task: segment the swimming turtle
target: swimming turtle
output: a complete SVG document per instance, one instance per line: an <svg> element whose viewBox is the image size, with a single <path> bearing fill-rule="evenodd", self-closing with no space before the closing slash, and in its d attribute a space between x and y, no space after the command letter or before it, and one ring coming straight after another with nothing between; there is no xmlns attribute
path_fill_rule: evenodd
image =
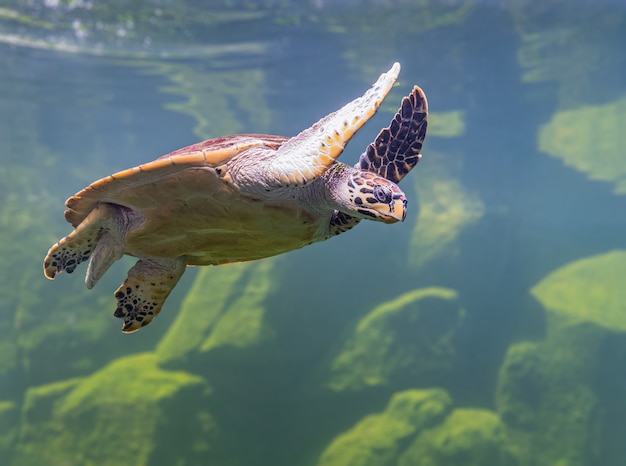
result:
<svg viewBox="0 0 626 466"><path fill-rule="evenodd" d="M364 94L294 137L248 134L236 135L207 140L175 151L150 162L98 180L67 200L65 218L76 229L51 247L44 261L44 273L50 280L63 271L71 274L80 263L89 259L86 286L91 289L114 262L126 254L139 258L115 294L118 304L114 315L123 319L122 332L133 332L148 324L156 316L188 265L213 265L264 258L318 242L348 230L363 219L392 223L404 220L406 212L406 197L397 184L419 160L427 123L427 101L417 85L405 99L388 128L383 129L354 168L336 161L350 139L375 113L397 78L401 66L397 63Z"/></svg>

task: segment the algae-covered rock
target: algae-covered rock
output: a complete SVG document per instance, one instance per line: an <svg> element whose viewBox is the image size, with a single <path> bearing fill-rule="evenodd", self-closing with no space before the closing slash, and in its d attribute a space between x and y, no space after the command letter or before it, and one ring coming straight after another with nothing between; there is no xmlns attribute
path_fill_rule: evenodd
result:
<svg viewBox="0 0 626 466"><path fill-rule="evenodd" d="M547 466L557 464L572 466L582 466L588 464L600 464L598 457L600 420L598 416L600 403L592 388L591 381L598 352L599 329L586 324L572 326L546 341L538 343L523 342L512 346L508 351L499 375L496 399L497 410L506 424L511 443L522 456L524 465Z"/></svg>
<svg viewBox="0 0 626 466"><path fill-rule="evenodd" d="M547 335L543 341L517 343L509 348L499 373L496 394L496 407L507 426L511 441L524 456L524 464L544 466L563 464L570 466L581 466L589 464L612 464L626 453L623 443L607 433L624 428L623 419L626 409L623 399L623 378L621 374L626 343L626 293L623 286L623 279L626 275L626 251L613 251L572 262L552 272L531 289L531 293L545 307L547 318Z"/></svg>
<svg viewBox="0 0 626 466"><path fill-rule="evenodd" d="M69 225L61 226L63 205L62 199L57 199L53 188L62 183L49 183L50 179L66 179L68 167L57 165L58 154L42 143L40 131L46 131L38 125L45 125L41 119L42 111L29 85L18 79L3 87L1 99L4 103L0 109L0 119L6 123L0 126L0 152L2 159L0 171L0 253L3 265L0 271L0 398L12 398L25 389L27 383L38 385L83 374L87 366L92 371L105 357L103 352L93 351L94 345L101 343L110 315L97 313L97 296L88 292L81 280L56 284L56 292L52 294L52 284L42 276L42 260L47 249ZM5 73L17 66L12 55L8 53L2 66ZM74 132L79 133L81 128L74 128Z"/></svg>
<svg viewBox="0 0 626 466"><path fill-rule="evenodd" d="M0 401L0 459L4 458L5 460L10 458L18 431L19 411L17 403L13 401Z"/></svg>
<svg viewBox="0 0 626 466"><path fill-rule="evenodd" d="M421 267L435 257L442 253L451 254L455 252L453 244L463 230L478 221L484 215L484 205L477 193L471 192L440 163L435 162L438 156L430 151L429 155L433 160L427 164L420 165L420 174L419 179L415 178L415 188L419 198L419 213L411 237L409 249L409 263L414 267Z"/></svg>
<svg viewBox="0 0 626 466"><path fill-rule="evenodd" d="M588 175L589 179L613 182L615 186L615 194L626 194L626 159L624 152L626 141L626 97L609 103L598 105L589 105L557 112L548 123L542 127L539 136L539 149L552 156L561 159L565 165L572 167Z"/></svg>
<svg viewBox="0 0 626 466"><path fill-rule="evenodd" d="M271 115L261 90L266 88L264 73L259 69L226 69L209 71L211 78L207 80L207 71L178 63L158 62L151 65L152 72L166 76L173 84L162 89L166 92L184 97L185 100L167 105L168 109L191 115L197 123L194 132L201 139L252 131L259 133L267 132ZM253 121L253 125L248 127L244 122Z"/></svg>
<svg viewBox="0 0 626 466"><path fill-rule="evenodd" d="M423 384L427 377L450 370L455 358L454 348L451 341L464 314L455 291L449 289L433 287L415 290L378 306L361 319L339 354L332 363L330 387L335 390L355 390L370 386L387 384L393 379L418 380Z"/></svg>
<svg viewBox="0 0 626 466"><path fill-rule="evenodd" d="M626 276L626 251L615 250L611 252L582 259L568 264L553 272L532 288L531 294L540 301L548 312L548 331L555 331L562 326L564 322L591 322L606 329L622 332L626 331L626 288L623 281Z"/></svg>
<svg viewBox="0 0 626 466"><path fill-rule="evenodd" d="M626 19L626 14L622 8L614 8L610 2L599 3L593 0L582 0L575 3L565 3L560 0L545 0L539 8L534 0L510 0L507 5L521 39L517 57L522 70L522 81L527 83L548 82L557 83L556 88L551 89L550 94L556 96L560 107L570 106L603 98L616 91L621 92L623 87L613 84L620 76L620 64L624 63L620 39ZM554 21L557 14L559 21Z"/></svg>
<svg viewBox="0 0 626 466"><path fill-rule="evenodd" d="M184 461L197 461L210 447L214 427L211 415L201 403L208 393L208 386L202 378L183 372L170 372L157 368L154 354L143 353L116 360L91 376L32 388L27 391L22 411L21 430L13 464L17 466L51 464L86 465L146 465L158 457L161 464L189 464Z"/></svg>
<svg viewBox="0 0 626 466"><path fill-rule="evenodd" d="M430 389L426 390L409 390L394 394L384 412L367 416L346 432L338 436L326 449L319 459L318 466L390 466L394 464L406 441L420 431L436 424L442 420L449 412L452 402L446 391L439 389Z"/></svg>
<svg viewBox="0 0 626 466"><path fill-rule="evenodd" d="M429 112L428 123L428 137L444 137L448 138L462 136L465 132L466 124L464 111L460 110L452 110L445 112Z"/></svg>
<svg viewBox="0 0 626 466"><path fill-rule="evenodd" d="M439 425L421 432L400 458L398 466L480 466L493 465L512 466L519 464L508 443L504 427L497 415L491 411L475 409L456 409Z"/></svg>
<svg viewBox="0 0 626 466"><path fill-rule="evenodd" d="M258 344L273 333L264 322L265 307L264 302L275 289L279 280L275 278L277 259L266 259L262 261L203 268L198 275L194 284L184 301L176 320L157 347L157 355L160 364L178 365L187 362L190 357L207 353L219 347L243 348Z"/></svg>
<svg viewBox="0 0 626 466"><path fill-rule="evenodd" d="M620 70L624 60L619 39L626 23L626 15L623 9L617 9L586 0L573 4L566 4L559 0L550 0L543 3L541 8L536 8L536 3L529 0L516 0L511 3L511 13L521 37L518 59L523 72L522 81L529 83L549 82L552 87L549 98L556 110L550 120L541 127L538 137L538 146L541 151L559 159L566 165L586 174L590 179L614 182L615 193L626 194L626 159L622 156L626 137L623 129L626 125L626 99L623 95L623 86L614 86L621 78ZM541 106L546 104L546 98L537 102ZM558 11L559 20L556 24L553 20Z"/></svg>

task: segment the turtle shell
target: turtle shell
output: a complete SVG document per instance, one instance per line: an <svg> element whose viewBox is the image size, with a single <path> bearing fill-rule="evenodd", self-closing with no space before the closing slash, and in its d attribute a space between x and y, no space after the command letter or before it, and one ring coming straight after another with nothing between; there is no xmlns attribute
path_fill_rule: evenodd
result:
<svg viewBox="0 0 626 466"><path fill-rule="evenodd" d="M207 265L256 259L271 256L285 251L302 247L312 242L323 221L294 201L256 197L243 193L228 180L228 164L236 157L256 157L261 150L266 154L279 148L288 138L277 136L247 134L212 139L177 150L148 163L112 175L95 182L67 200L66 220L76 227L97 204L106 203L122 206L141 215L144 220L127 234L125 254L136 256L175 257L185 255L189 265Z"/></svg>

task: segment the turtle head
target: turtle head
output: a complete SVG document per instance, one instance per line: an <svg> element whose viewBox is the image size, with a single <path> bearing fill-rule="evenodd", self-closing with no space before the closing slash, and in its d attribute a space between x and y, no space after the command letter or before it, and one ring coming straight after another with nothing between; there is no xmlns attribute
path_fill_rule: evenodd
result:
<svg viewBox="0 0 626 466"><path fill-rule="evenodd" d="M405 219L407 202L405 194L395 183L372 172L361 170L353 169L347 170L347 177L339 184L341 208L344 212L356 217L390 223L394 223Z"/></svg>

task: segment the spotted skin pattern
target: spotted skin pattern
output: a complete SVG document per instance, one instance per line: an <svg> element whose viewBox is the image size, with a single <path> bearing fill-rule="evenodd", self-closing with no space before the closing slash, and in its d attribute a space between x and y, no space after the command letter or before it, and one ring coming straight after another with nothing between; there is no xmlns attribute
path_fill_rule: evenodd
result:
<svg viewBox="0 0 626 466"><path fill-rule="evenodd" d="M150 323L155 316L159 314L163 304L185 271L186 265L184 258L159 259L142 258L129 271L127 277L122 284L116 291L114 295L118 303L113 316L123 319L122 332L131 333Z"/></svg>
<svg viewBox="0 0 626 466"><path fill-rule="evenodd" d="M385 205L390 206L396 204L392 201L403 200L401 206L403 215L405 211L406 203L403 192L393 183L372 172L364 171L347 182L351 198L357 206L362 206L367 205L371 207L379 205L383 210ZM361 208L357 212L372 218L376 218L375 214L368 210ZM404 220L404 214L401 219Z"/></svg>
<svg viewBox="0 0 626 466"><path fill-rule="evenodd" d="M420 152L426 135L428 110L426 97L419 87L415 86L412 92L403 99L401 106L388 127L381 131L374 142L369 145L361 157L357 167L366 170L372 171L396 183L400 182L419 161L421 157Z"/></svg>
<svg viewBox="0 0 626 466"><path fill-rule="evenodd" d="M388 127L381 130L375 141L370 144L362 155L355 167L381 176L395 183L399 183L419 161L421 157L420 153L426 135L428 108L426 97L421 88L416 85L408 96L403 98L401 105ZM335 236L351 229L359 223L360 219L345 213L335 210L332 215L330 222L329 236Z"/></svg>
<svg viewBox="0 0 626 466"><path fill-rule="evenodd" d="M81 263L89 259L93 246L91 239L85 240L80 239L73 242L65 241L57 243L58 247L48 256L44 264L45 275L49 278L53 278L63 270L69 274L73 273L77 266Z"/></svg>
<svg viewBox="0 0 626 466"><path fill-rule="evenodd" d="M186 263L185 258L142 258L129 271L126 279L114 294L118 304L114 316L123 319L122 332L132 333L151 322L160 311L164 302L185 271ZM120 208L104 203L94 208L72 233L53 245L44 261L44 272L47 278L53 279L60 273L64 271L71 274L81 262L88 260L97 250L97 245L103 235L110 231L114 226L113 219L119 219ZM92 288L98 280L90 281L88 272L86 281L88 288Z"/></svg>
<svg viewBox="0 0 626 466"><path fill-rule="evenodd" d="M52 246L44 260L44 273L47 278L53 279L60 273L64 271L70 274L74 271L79 264L89 259L94 249L103 230L104 226L100 220L108 215L109 207L105 204L101 204L92 210L82 223L71 233Z"/></svg>

